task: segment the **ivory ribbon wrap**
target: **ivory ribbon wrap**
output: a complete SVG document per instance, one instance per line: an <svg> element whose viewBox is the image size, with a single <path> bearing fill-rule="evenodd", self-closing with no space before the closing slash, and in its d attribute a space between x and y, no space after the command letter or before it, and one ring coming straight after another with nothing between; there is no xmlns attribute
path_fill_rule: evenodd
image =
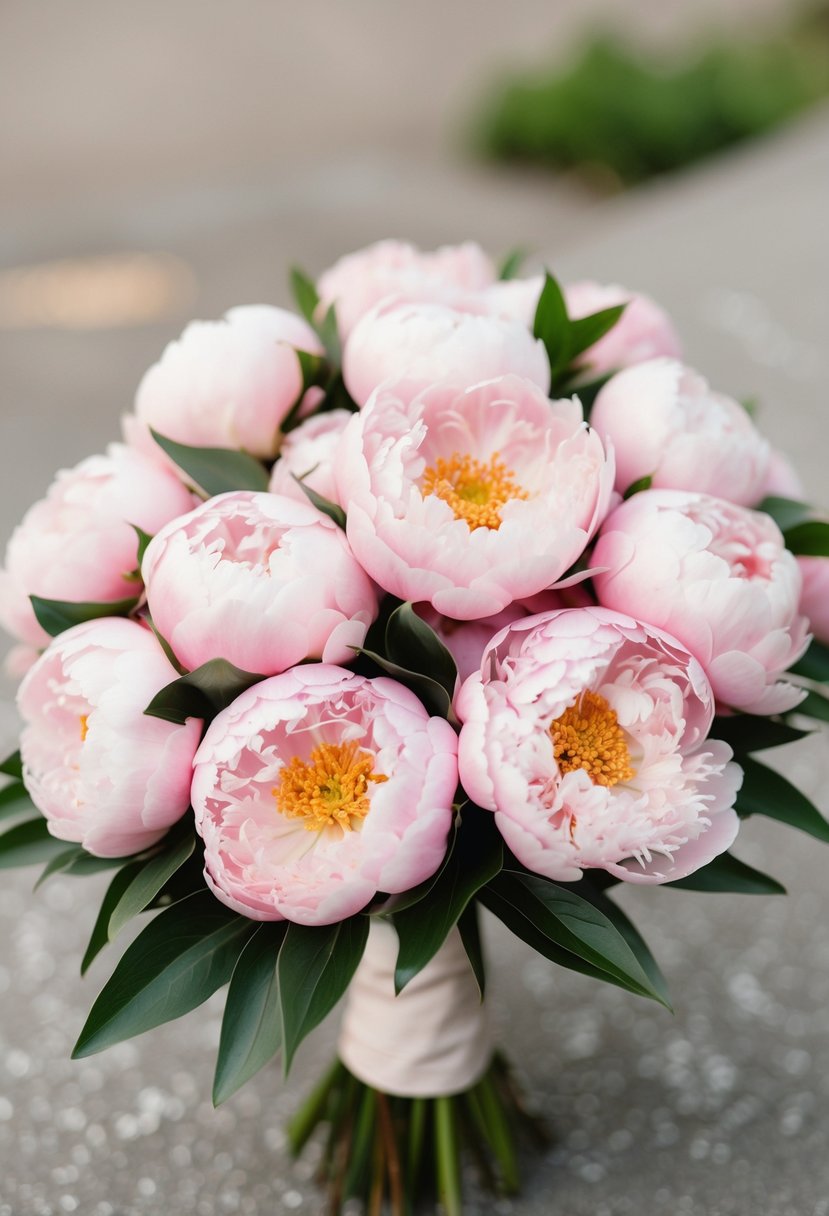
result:
<svg viewBox="0 0 829 1216"><path fill-rule="evenodd" d="M339 1041L339 1058L358 1079L382 1092L403 1097L438 1097L462 1092L476 1083L486 1071L493 1053L492 1039L478 989L459 934L455 929L432 961L395 997L394 974L398 948L397 934L389 923L373 920L365 952L350 986Z"/></svg>

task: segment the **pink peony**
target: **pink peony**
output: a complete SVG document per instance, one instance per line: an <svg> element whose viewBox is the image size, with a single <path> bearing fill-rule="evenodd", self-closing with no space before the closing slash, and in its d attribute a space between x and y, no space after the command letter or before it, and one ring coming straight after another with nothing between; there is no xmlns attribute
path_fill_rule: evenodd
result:
<svg viewBox="0 0 829 1216"><path fill-rule="evenodd" d="M512 373L532 381L546 393L550 385L550 364L544 345L520 323L459 310L438 304L402 304L394 299L380 305L362 318L346 343L343 356L343 377L349 393L360 406L364 405L374 390L385 380L404 376L427 384L448 378L457 384L469 385Z"/></svg>
<svg viewBox="0 0 829 1216"><path fill-rule="evenodd" d="M368 679L330 665L303 665L252 687L213 721L197 754L192 792L197 828L205 843L205 879L218 898L237 911L258 921L287 919L310 925L332 924L359 911L379 892L405 892L434 873L444 857L457 781L457 738L445 719L431 717L413 694L392 679Z"/></svg>
<svg viewBox="0 0 829 1216"><path fill-rule="evenodd" d="M461 389L443 382L418 392L404 381L384 385L345 429L336 466L339 500L348 504L348 536L358 560L381 587L405 600L427 601L440 613L462 621L495 615L514 601L550 586L576 561L606 513L612 492L613 466L596 434L585 425L577 400L551 402L534 383L512 376Z"/></svg>
<svg viewBox="0 0 829 1216"><path fill-rule="evenodd" d="M336 409L311 416L284 437L279 458L274 466L269 487L270 491L307 501L307 497L294 478L300 478L313 490L331 501L337 502L334 469L334 460L342 432L352 416L351 410Z"/></svg>
<svg viewBox="0 0 829 1216"><path fill-rule="evenodd" d="M0 623L14 636L32 647L44 647L50 638L37 622L28 596L34 594L47 599L102 602L119 601L138 594L140 586L126 577L136 570L138 540L132 524L151 534L172 519L189 511L194 501L176 477L145 457L120 444L112 444L106 454L89 457L71 470L60 472L44 498L31 507L9 541L4 568L0 573Z"/></svg>
<svg viewBox="0 0 829 1216"><path fill-rule="evenodd" d="M352 647L361 645L378 608L374 587L357 562L341 529L310 504L274 494L238 491L216 496L159 532L147 549L142 566L152 620L181 662L191 669L219 656L245 670L271 675L310 657L338 663L354 658Z"/></svg>
<svg viewBox="0 0 829 1216"><path fill-rule="evenodd" d="M800 610L808 619L812 633L820 642L829 645L829 557L797 557L797 561L802 577L802 592L800 602Z"/></svg>
<svg viewBox="0 0 829 1216"><path fill-rule="evenodd" d="M612 377L596 397L590 421L607 445L613 447L616 463L616 487L621 493L639 479L651 475L653 487L709 492L742 505L756 504L766 482L771 453L769 443L759 434L745 409L733 399L711 390L704 378L675 360L662 357L633 366Z"/></svg>
<svg viewBox="0 0 829 1216"><path fill-rule="evenodd" d="M73 627L56 638L25 676L18 693L18 706L24 725L20 741L25 783L34 803L47 819L50 832L59 839L78 843L95 856L114 857L138 852L157 842L188 809L193 757L199 742L201 722L191 718L182 726L143 714L154 695L178 676L151 632L136 622L107 617Z"/></svg>
<svg viewBox="0 0 829 1216"><path fill-rule="evenodd" d="M490 259L478 245L468 242L458 246L445 246L433 252L422 252L412 244L394 240L384 240L340 259L320 276L317 285L323 312L331 304L335 305L340 334L345 339L363 315L386 297L393 295L406 302L453 302L456 296L479 291L495 279L495 271Z"/></svg>
<svg viewBox="0 0 829 1216"><path fill-rule="evenodd" d="M158 457L159 450L148 434L148 427L171 439L192 446L215 446L243 450L263 459L273 458L279 448L281 423L298 399L302 389L302 376L296 349L322 354L321 342L301 317L282 309L262 305L231 308L222 321L191 321L180 337L167 346L160 360L144 374L135 399L135 416L126 418L123 426L130 442Z"/></svg>
<svg viewBox="0 0 829 1216"><path fill-rule="evenodd" d="M465 682L455 703L462 724L458 761L463 787L479 805L495 812L497 825L511 851L529 869L557 881L576 881L585 868L600 868L630 882L657 883L685 877L728 848L737 834L738 818L732 807L742 778L726 743L706 739L714 714L714 695L700 665L681 645L660 632L618 613L595 607L547 613L516 622L496 636L485 651L480 670Z"/></svg>
<svg viewBox="0 0 829 1216"><path fill-rule="evenodd" d="M617 285L603 285L589 281L580 281L564 286L564 293L569 315L575 320L621 303L627 305L620 319L608 333L580 356L579 361L587 365L591 374L598 377L660 356L679 358L682 352L679 338L667 313L647 295L636 293Z"/></svg>
<svg viewBox="0 0 829 1216"><path fill-rule="evenodd" d="M673 635L694 654L705 670L720 704L754 713L771 714L789 710L802 699L802 691L777 679L803 652L808 642L807 621L797 613L802 583L795 558L785 548L781 533L771 517L707 495L670 490L652 490L637 494L619 508L606 520L593 555L592 565L606 570L593 578L600 604L643 620Z"/></svg>

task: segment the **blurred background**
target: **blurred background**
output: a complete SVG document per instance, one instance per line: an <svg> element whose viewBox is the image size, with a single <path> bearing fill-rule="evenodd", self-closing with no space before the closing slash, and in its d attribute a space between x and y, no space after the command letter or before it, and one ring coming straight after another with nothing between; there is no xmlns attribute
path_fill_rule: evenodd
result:
<svg viewBox="0 0 829 1216"><path fill-rule="evenodd" d="M297 263L314 276L343 252L388 235L430 246L473 237L498 257L519 244L565 279L588 276L653 293L675 317L691 363L734 396L759 399L761 427L795 459L812 497L825 500L829 182L829 23L825 7L771 0L521 0L509 6L462 0L395 5L376 0L176 0L2 1L0 33L0 545L55 472L115 439L142 373L192 316L215 317L237 302L288 303L287 266ZM558 1137L522 1200L480 1211L585 1214L829 1216L824 1134L829 1114L829 918L823 853L769 825L754 825L739 855L791 884L788 901L625 892L625 906L656 946L679 1009L675 1020L570 975L560 975L495 936L494 1015L516 1035L516 1057ZM59 878L33 898L29 873L11 875L0 888L0 1216L317 1211L307 1168L287 1165L279 1125L332 1037L317 1039L288 1088L269 1070L217 1114L208 1104L218 1006L81 1065L66 1057L108 959L81 986L76 966L100 891ZM773 758L827 810L825 745L819 740L778 751ZM11 686L6 683L0 734L14 737Z"/></svg>

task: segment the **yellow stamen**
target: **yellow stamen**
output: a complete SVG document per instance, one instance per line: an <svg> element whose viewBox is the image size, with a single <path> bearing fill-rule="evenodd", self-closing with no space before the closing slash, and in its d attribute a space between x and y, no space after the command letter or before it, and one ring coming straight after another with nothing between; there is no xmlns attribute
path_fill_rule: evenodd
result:
<svg viewBox="0 0 829 1216"><path fill-rule="evenodd" d="M280 814L290 818L302 818L305 829L318 832L335 825L348 832L367 815L370 805L368 790L370 782L380 783L387 780L386 776L372 771L375 758L372 754L360 748L356 740L340 744L322 743L312 750L306 762L295 755L281 771L278 785L272 790Z"/></svg>
<svg viewBox="0 0 829 1216"><path fill-rule="evenodd" d="M514 499L527 499L530 495L516 483L514 471L501 461L496 451L486 463L469 455L455 452L448 460L438 456L433 466L429 466L423 474L422 495L435 494L448 503L457 518L465 521L471 530L482 527L498 529L502 521L500 511L507 502Z"/></svg>
<svg viewBox="0 0 829 1216"><path fill-rule="evenodd" d="M88 733L88 715L84 714L79 716L80 728L80 736L82 744L85 740Z"/></svg>
<svg viewBox="0 0 829 1216"><path fill-rule="evenodd" d="M588 690L580 695L580 699L551 724L550 731L553 741L555 758L562 774L583 768L594 783L607 787L631 780L635 775L622 729L619 725L616 713L601 695Z"/></svg>

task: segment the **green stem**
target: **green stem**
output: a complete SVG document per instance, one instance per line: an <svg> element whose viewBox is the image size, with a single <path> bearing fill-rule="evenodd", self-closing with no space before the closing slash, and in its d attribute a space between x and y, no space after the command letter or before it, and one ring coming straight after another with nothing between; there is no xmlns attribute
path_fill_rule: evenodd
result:
<svg viewBox="0 0 829 1216"><path fill-rule="evenodd" d="M483 1077L474 1090L481 1104L481 1112L489 1134L489 1138L497 1159L504 1189L507 1194L516 1194L520 1188L520 1180L516 1150L509 1121L489 1071Z"/></svg>
<svg viewBox="0 0 829 1216"><path fill-rule="evenodd" d="M331 1092L346 1073L345 1066L336 1058L334 1063L324 1075L288 1124L287 1131L290 1150L293 1156L298 1157L318 1123L322 1120Z"/></svg>
<svg viewBox="0 0 829 1216"><path fill-rule="evenodd" d="M445 1210L446 1216L462 1216L462 1200L458 1141L454 1107L454 1098L444 1096L434 1099L435 1123L435 1141L438 1187L439 1196Z"/></svg>

